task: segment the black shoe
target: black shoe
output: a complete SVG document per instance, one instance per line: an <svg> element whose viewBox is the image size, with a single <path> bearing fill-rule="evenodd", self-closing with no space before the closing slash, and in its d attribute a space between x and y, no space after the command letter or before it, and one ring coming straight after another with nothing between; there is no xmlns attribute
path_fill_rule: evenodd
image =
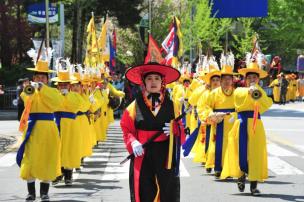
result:
<svg viewBox="0 0 304 202"><path fill-rule="evenodd" d="M72 181L73 183L72 178L73 170L65 170L65 179L64 177L65 185L68 186L72 186Z"/></svg>
<svg viewBox="0 0 304 202"><path fill-rule="evenodd" d="M28 193L27 198L26 196L26 201L35 201L36 197L35 184L35 182L30 182L32 183L27 183Z"/></svg>
<svg viewBox="0 0 304 202"><path fill-rule="evenodd" d="M216 171L214 174L215 178L218 179L220 178L221 172Z"/></svg>
<svg viewBox="0 0 304 202"><path fill-rule="evenodd" d="M49 183L45 183L41 182L40 185L40 193L41 201L48 201L50 200L48 195L49 187Z"/></svg>
<svg viewBox="0 0 304 202"><path fill-rule="evenodd" d="M48 195L49 194L45 194L41 196L41 201L50 201L50 199Z"/></svg>
<svg viewBox="0 0 304 202"><path fill-rule="evenodd" d="M256 188L254 189L249 190L251 191L251 195L254 196L260 196L261 194L261 192Z"/></svg>
<svg viewBox="0 0 304 202"><path fill-rule="evenodd" d="M60 175L62 176L58 176L53 182L52 180L52 185L56 185L62 181L63 177L63 175Z"/></svg>
<svg viewBox="0 0 304 202"><path fill-rule="evenodd" d="M206 172L209 173L211 173L212 169L213 168L206 168Z"/></svg>
<svg viewBox="0 0 304 202"><path fill-rule="evenodd" d="M36 200L36 196L34 195L28 194L25 201L30 202L31 201L35 201Z"/></svg>
<svg viewBox="0 0 304 202"><path fill-rule="evenodd" d="M244 175L238 179L237 184L238 188L240 192L244 192L245 188L245 184L246 176Z"/></svg>

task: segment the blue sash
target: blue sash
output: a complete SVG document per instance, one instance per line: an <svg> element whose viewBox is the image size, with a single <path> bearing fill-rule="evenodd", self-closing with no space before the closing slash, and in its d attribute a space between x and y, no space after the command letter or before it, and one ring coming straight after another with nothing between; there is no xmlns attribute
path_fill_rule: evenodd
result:
<svg viewBox="0 0 304 202"><path fill-rule="evenodd" d="M84 115L87 113L85 112L78 111L76 114L77 116Z"/></svg>
<svg viewBox="0 0 304 202"><path fill-rule="evenodd" d="M217 124L216 129L216 136L215 153L215 166L214 170L219 172L222 171L222 152L223 146L224 124L224 119L223 121ZM229 112L233 112L236 110L234 109L215 109L214 112L225 112L223 113Z"/></svg>
<svg viewBox="0 0 304 202"><path fill-rule="evenodd" d="M187 156L188 156L192 149L195 143L198 136L201 123L198 119L197 127L188 138L182 146L182 147L184 150L183 154L185 158Z"/></svg>
<svg viewBox="0 0 304 202"><path fill-rule="evenodd" d="M60 129L60 123L62 118L76 119L74 118L76 118L76 114L74 113L69 112L65 112L59 111L60 112L55 112L54 114L57 126L58 126L60 132L61 127Z"/></svg>
<svg viewBox="0 0 304 202"><path fill-rule="evenodd" d="M239 163L241 171L248 173L248 162L247 158L248 138L248 118L253 118L254 112L255 111L241 111L243 112L238 112L238 119L240 119L239 139ZM258 114L258 119L260 119L260 114Z"/></svg>
<svg viewBox="0 0 304 202"><path fill-rule="evenodd" d="M205 153L207 153L209 145L210 135L211 129L211 125L207 125L206 128L206 132L205 147Z"/></svg>
<svg viewBox="0 0 304 202"><path fill-rule="evenodd" d="M28 121L28 126L25 137L23 141L18 150L16 158L16 161L19 167L21 166L21 161L22 161L25 148L25 145L27 141L28 141L35 124L37 120L41 120L54 121L54 117L55 118L53 113L30 113Z"/></svg>

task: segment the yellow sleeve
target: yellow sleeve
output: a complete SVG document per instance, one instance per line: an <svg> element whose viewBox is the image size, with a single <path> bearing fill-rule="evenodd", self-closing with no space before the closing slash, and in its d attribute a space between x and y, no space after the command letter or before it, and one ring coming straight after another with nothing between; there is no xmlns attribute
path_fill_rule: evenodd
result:
<svg viewBox="0 0 304 202"><path fill-rule="evenodd" d="M117 90L112 84L108 83L108 87L110 91L110 93L114 95L115 96L120 97L124 97L125 95L126 94L122 91Z"/></svg>
<svg viewBox="0 0 304 202"><path fill-rule="evenodd" d="M91 105L91 104L87 95L83 94L82 96L81 94L82 99L82 103L81 107L79 111L85 112L89 110Z"/></svg>
<svg viewBox="0 0 304 202"><path fill-rule="evenodd" d="M277 79L273 80L269 86L270 87L274 87L276 84L276 80Z"/></svg>
<svg viewBox="0 0 304 202"><path fill-rule="evenodd" d="M48 86L47 85L43 85L39 92L39 96L43 103L45 105L49 108L54 110L55 111L62 106L64 99L63 95L56 89Z"/></svg>
<svg viewBox="0 0 304 202"><path fill-rule="evenodd" d="M261 91L262 95L258 100L254 100L251 96L248 91L248 88L237 88L234 94L234 98L235 106L237 111L243 111L254 110L255 102L257 102L259 109L260 114L262 114L266 111L271 107L273 103L271 98L268 97L266 93L260 86L256 86L258 89L259 90Z"/></svg>
<svg viewBox="0 0 304 202"><path fill-rule="evenodd" d="M199 100L197 105L197 109L198 115L201 121L205 121L209 115L212 111L210 111L210 107L208 106L207 105L207 101L210 93L209 89L208 91L205 91Z"/></svg>
<svg viewBox="0 0 304 202"><path fill-rule="evenodd" d="M64 109L65 109L70 112L76 113L76 112L80 111L81 107L83 103L83 100L80 94L73 92L69 92L66 96L65 94L65 98L63 104L64 102Z"/></svg>

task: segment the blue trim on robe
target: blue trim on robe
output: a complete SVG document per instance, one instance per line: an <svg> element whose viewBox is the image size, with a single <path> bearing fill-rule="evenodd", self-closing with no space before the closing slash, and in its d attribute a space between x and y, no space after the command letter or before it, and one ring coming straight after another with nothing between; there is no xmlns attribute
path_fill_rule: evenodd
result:
<svg viewBox="0 0 304 202"><path fill-rule="evenodd" d="M183 156L184 154L184 157L188 156L192 149L195 143L198 136L201 123L198 119L197 127L187 139L183 145L182 144L182 148L184 149Z"/></svg>
<svg viewBox="0 0 304 202"><path fill-rule="evenodd" d="M206 128L206 132L205 147L205 153L207 153L209 147L210 135L211 129L211 125L207 125Z"/></svg>
<svg viewBox="0 0 304 202"><path fill-rule="evenodd" d="M216 129L216 135L215 152L215 166L214 170L220 172L222 171L222 155L223 145L224 127L224 119L223 121L217 124ZM213 112L222 112L226 113L229 112L233 112L236 110L234 109L214 109Z"/></svg>
<svg viewBox="0 0 304 202"><path fill-rule="evenodd" d="M64 118L75 119L77 115L74 113L68 112L58 111L60 112L55 112L54 114L56 123L59 129L59 132L61 128L60 127L60 123L62 118Z"/></svg>
<svg viewBox="0 0 304 202"><path fill-rule="evenodd" d="M255 111L241 111L243 112L238 112L238 119L240 120L239 139L239 164L241 171L245 172L243 173L248 173L248 158L247 160L248 154L247 156L248 150L248 118L253 118L254 112ZM260 119L260 114L258 114L258 119Z"/></svg>
<svg viewBox="0 0 304 202"><path fill-rule="evenodd" d="M35 125L36 121L41 120L54 121L55 118L53 113L30 113L29 115L27 131L26 132L25 137L18 150L16 157L16 162L19 167L21 166L21 163L22 161L25 148L25 146L30 137L30 136Z"/></svg>

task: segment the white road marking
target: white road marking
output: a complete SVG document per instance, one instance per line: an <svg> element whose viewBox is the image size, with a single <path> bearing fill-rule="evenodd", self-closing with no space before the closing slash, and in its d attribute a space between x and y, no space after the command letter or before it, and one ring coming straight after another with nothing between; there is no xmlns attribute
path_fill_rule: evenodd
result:
<svg viewBox="0 0 304 202"><path fill-rule="evenodd" d="M294 147L298 150L302 152L304 152L304 145L294 145Z"/></svg>
<svg viewBox="0 0 304 202"><path fill-rule="evenodd" d="M1 157L0 160L0 167L9 167L15 164L16 162L16 152L10 152L12 153L8 153Z"/></svg>
<svg viewBox="0 0 304 202"><path fill-rule="evenodd" d="M180 177L189 177L190 175L185 166L184 165L183 161L181 159L180 164Z"/></svg>
<svg viewBox="0 0 304 202"><path fill-rule="evenodd" d="M181 153L181 158L194 158L194 156L195 154L191 152L190 152L188 156L184 157L183 154L184 150L182 150Z"/></svg>
<svg viewBox="0 0 304 202"><path fill-rule="evenodd" d="M304 129L287 129L273 128L269 128L265 130L268 131L285 131L290 132L288 131L293 132L304 132Z"/></svg>
<svg viewBox="0 0 304 202"><path fill-rule="evenodd" d="M268 157L268 169L270 170L277 175L302 175L304 174L302 171L286 162L277 157Z"/></svg>
<svg viewBox="0 0 304 202"><path fill-rule="evenodd" d="M130 163L129 161L121 166L119 163L109 162L107 165L107 166L104 171L104 175L102 176L102 180L115 180L113 181L121 180L125 180L129 178L129 167ZM184 162L180 161L180 177L189 177L190 175L183 163Z"/></svg>
<svg viewBox="0 0 304 202"><path fill-rule="evenodd" d="M94 153L92 156L92 157L85 158L84 161L85 162L107 162L109 160L110 152L104 152L100 153ZM96 158L91 158L93 157L98 157Z"/></svg>
<svg viewBox="0 0 304 202"><path fill-rule="evenodd" d="M128 179L129 177L129 167L130 161L128 161L128 162L122 165L121 165L118 163L113 162L109 162L108 161L107 166L104 171L104 175L102 176L102 180L119 180Z"/></svg>
<svg viewBox="0 0 304 202"><path fill-rule="evenodd" d="M285 156L300 156L295 153L288 150L277 145L273 143L271 143L267 145L267 150L269 155L270 153L272 156L276 156L278 157L283 156L287 157Z"/></svg>

